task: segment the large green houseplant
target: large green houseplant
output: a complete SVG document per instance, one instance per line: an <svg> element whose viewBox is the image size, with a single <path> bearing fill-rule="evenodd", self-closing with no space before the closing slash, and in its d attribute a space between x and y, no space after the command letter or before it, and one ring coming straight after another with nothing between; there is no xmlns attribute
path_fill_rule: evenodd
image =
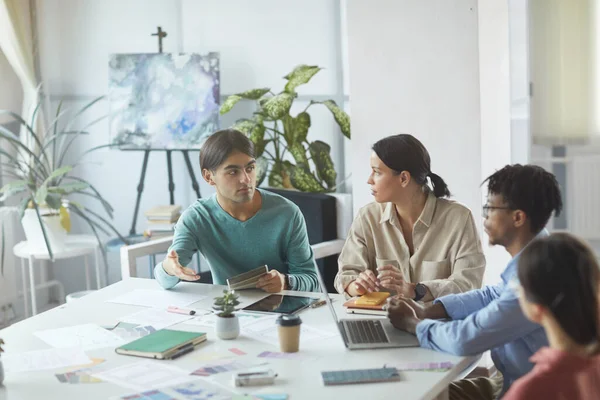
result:
<svg viewBox="0 0 600 400"><path fill-rule="evenodd" d="M304 110L295 116L290 115L290 110L297 95L296 88L309 82L312 77L322 69L318 66L300 65L284 77L287 81L283 90L276 95L270 88L253 89L229 96L221 106L220 113L227 114L237 102L243 99L256 101L258 109L251 118L238 120L232 127L246 134L254 143L259 169L258 186L268 174L268 182L271 187L282 188L293 188L307 192L333 192L337 185L337 174L330 153L330 145L320 140L309 142L307 137L311 123L310 115L307 111L314 105L323 105L329 109L342 132L349 139L351 135L349 116L333 100L319 101L311 101ZM272 144L272 150L266 150L268 144ZM289 160L288 153L293 161Z"/></svg>
<svg viewBox="0 0 600 400"><path fill-rule="evenodd" d="M75 163L67 164L65 158L76 139L88 134L87 129L108 116L103 116L78 129L74 128L77 119L88 109L104 98L99 97L77 110L62 110L62 102L58 107L56 114L44 132L37 132L36 116L42 101L38 103L32 119L29 123L16 113L0 109L0 115L8 115L27 132L27 136L35 145L32 150L24 140L0 125L0 139L8 143L14 151L9 152L0 148L0 152L8 162L1 163L2 177L11 181L0 189L0 201L5 201L16 196L20 199L19 214L21 220L28 209L35 211L49 256L54 259L53 250L48 237L46 217L60 215L60 224L68 233L71 225L70 215L74 214L86 222L97 239L105 264L107 263L106 256L99 232L109 235L109 230L115 232L123 241L124 239L106 218L77 202L72 200L73 195L87 196L98 201L111 219L113 218L113 208L89 182L72 174L73 170L82 162L81 158ZM4 225L2 224L2 237L0 261L3 274L5 248L4 237ZM102 145L87 150L80 157L95 150L111 145Z"/></svg>

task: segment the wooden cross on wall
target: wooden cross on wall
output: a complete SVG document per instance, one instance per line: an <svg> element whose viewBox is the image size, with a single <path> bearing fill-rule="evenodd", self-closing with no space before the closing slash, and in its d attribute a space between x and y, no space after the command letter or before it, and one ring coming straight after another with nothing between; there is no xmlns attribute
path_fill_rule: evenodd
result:
<svg viewBox="0 0 600 400"><path fill-rule="evenodd" d="M162 30L160 26L157 27L158 31L155 33L151 34L151 36L158 36L159 48L159 53L161 53L163 52L162 47L162 39L167 36L167 32Z"/></svg>

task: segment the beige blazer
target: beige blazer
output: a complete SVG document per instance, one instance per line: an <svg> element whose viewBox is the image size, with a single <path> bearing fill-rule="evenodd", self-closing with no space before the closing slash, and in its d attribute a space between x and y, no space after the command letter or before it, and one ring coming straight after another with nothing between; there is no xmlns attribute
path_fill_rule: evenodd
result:
<svg viewBox="0 0 600 400"><path fill-rule="evenodd" d="M347 286L363 271L368 268L375 272L378 266L389 264L397 266L409 282L425 284L435 298L448 294L464 292L481 287L485 266L485 259L472 213L468 208L454 201L438 198L429 193L425 206L418 220L413 227L413 238L414 254L411 256L401 228L395 208L392 203L371 203L363 207L359 212L353 223L338 261L339 269L335 279L336 290L340 293L344 293Z"/></svg>

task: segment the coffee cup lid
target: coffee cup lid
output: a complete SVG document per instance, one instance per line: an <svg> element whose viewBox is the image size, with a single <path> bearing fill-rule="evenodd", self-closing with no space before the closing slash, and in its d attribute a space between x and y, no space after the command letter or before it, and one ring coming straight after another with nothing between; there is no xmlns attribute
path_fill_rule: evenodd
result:
<svg viewBox="0 0 600 400"><path fill-rule="evenodd" d="M282 315L278 317L277 322L280 326L293 326L300 325L302 322L299 316L295 315Z"/></svg>

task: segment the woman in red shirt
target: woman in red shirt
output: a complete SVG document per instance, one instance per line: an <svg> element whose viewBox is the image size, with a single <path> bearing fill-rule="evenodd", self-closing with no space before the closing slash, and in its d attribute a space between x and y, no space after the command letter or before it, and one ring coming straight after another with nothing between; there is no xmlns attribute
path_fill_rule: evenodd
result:
<svg viewBox="0 0 600 400"><path fill-rule="evenodd" d="M598 330L598 290L600 271L595 255L583 242L571 235L560 232L543 239L536 240L523 250L519 260L518 270L520 302L521 308L528 319L542 325L546 332L550 346L542 348L529 359L536 365L532 371L514 383L503 399L507 400L528 399L561 400L600 399L600 352Z"/></svg>

